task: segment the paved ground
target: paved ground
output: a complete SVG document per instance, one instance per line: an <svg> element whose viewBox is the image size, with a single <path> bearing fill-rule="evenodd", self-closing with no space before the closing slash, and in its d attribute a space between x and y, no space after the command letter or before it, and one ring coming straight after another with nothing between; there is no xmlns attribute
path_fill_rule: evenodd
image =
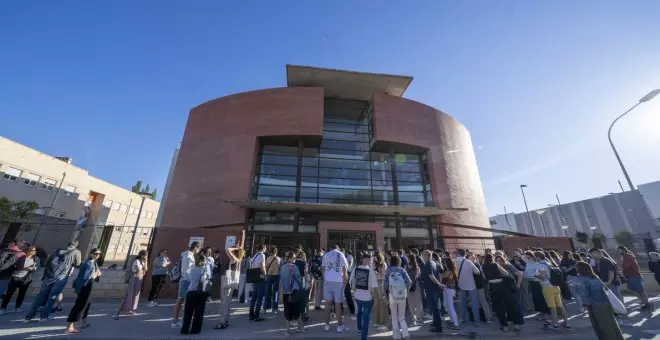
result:
<svg viewBox="0 0 660 340"><path fill-rule="evenodd" d="M66 313L56 315L55 320L39 323L22 324L23 314L9 313L0 318L0 339L30 339L53 338L92 339L131 339L135 338L164 339L284 339L282 314L269 315L269 319L261 323L251 324L247 322L247 308L243 305L234 304L233 317L229 328L221 331L212 329L218 318L218 303L207 304L206 314L202 334L195 336L183 336L170 327L172 308L171 303L154 308L141 307L138 316L124 317L116 321L111 318L116 309L116 302L110 301L92 303L89 320L91 327L78 334L69 336L65 334ZM521 338L552 339L596 339L588 319L585 315L575 315L571 317L572 331L551 332L541 330L541 323L528 317L521 333ZM627 339L649 339L660 338L660 308L650 317L639 313L636 299L626 298L626 305L633 310L630 319L632 326L624 328ZM513 333L502 333L494 323L481 328L465 327L461 333L452 333L441 335L429 333L426 326L412 328L411 338L453 339L508 339L513 337ZM351 332L340 334L334 333L334 326L331 332L324 332L323 325L324 312L311 312L312 319L308 325L306 334L293 334L291 338L309 338L320 339L349 338L358 339L355 329L355 321L347 320ZM372 338L391 338L391 332L376 334L369 332ZM72 302L65 300L64 308L67 313L71 309ZM576 309L573 303L569 308L569 312ZM656 305L660 305L660 298L656 298Z"/></svg>

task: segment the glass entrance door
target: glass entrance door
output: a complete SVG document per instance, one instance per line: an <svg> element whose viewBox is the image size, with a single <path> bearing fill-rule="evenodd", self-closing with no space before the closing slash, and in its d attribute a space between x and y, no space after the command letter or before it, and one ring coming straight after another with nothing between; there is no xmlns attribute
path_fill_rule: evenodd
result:
<svg viewBox="0 0 660 340"><path fill-rule="evenodd" d="M350 251L353 255L357 255L359 251L377 251L376 242L376 237L375 232L344 231L328 231L328 241L327 246L331 248L335 245L338 245L347 251Z"/></svg>

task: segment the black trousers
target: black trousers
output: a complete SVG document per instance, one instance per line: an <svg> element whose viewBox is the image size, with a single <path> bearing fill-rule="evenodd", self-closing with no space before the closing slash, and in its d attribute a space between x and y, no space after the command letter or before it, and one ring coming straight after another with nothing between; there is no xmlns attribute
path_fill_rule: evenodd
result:
<svg viewBox="0 0 660 340"><path fill-rule="evenodd" d="M183 321L181 330L181 334L197 334L201 332L206 302L209 295L205 292L199 291L189 291L186 296Z"/></svg>
<svg viewBox="0 0 660 340"><path fill-rule="evenodd" d="M77 296L76 300L73 307L68 316L67 322L78 322L82 319L86 319L88 315L89 309L91 302L91 293L93 282L94 281L90 280L86 285L82 287L80 292Z"/></svg>
<svg viewBox="0 0 660 340"><path fill-rule="evenodd" d="M23 281L15 279L12 275L8 284L7 290L4 295L0 309L6 309L15 291L18 289L18 293L15 304L15 308L20 308L22 304L27 291L32 281L28 281L27 283L23 283Z"/></svg>
<svg viewBox="0 0 660 340"><path fill-rule="evenodd" d="M508 322L511 321L517 325L522 325L524 322L520 307L519 300L515 298L520 293L517 291L513 292L510 285L507 282L503 281L502 282L489 284L493 308L499 320L501 327L506 327Z"/></svg>
<svg viewBox="0 0 660 340"><path fill-rule="evenodd" d="M150 291L148 297L148 301L151 302L155 299L157 299L159 294L162 287L166 281L166 275L152 275L151 279L152 278Z"/></svg>
<svg viewBox="0 0 660 340"><path fill-rule="evenodd" d="M348 306L349 311L351 315L355 315L355 306L349 284L347 284L346 283L344 292L345 296L346 303Z"/></svg>
<svg viewBox="0 0 660 340"><path fill-rule="evenodd" d="M542 287L538 281L531 281L529 289L531 293L534 306L536 311L545 314L549 314L550 312L542 292Z"/></svg>

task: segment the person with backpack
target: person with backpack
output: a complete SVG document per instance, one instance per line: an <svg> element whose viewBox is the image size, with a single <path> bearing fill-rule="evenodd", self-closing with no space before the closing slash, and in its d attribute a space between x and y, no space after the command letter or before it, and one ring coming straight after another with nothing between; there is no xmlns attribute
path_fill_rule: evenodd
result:
<svg viewBox="0 0 660 340"><path fill-rule="evenodd" d="M251 281L253 287L249 310L249 320L252 322L260 322L266 320L260 316L261 309L264 298L266 294L266 283L265 279L267 272L265 263L266 263L265 251L266 249L265 245L259 245L256 247L257 251L250 261L247 277L250 271L256 274L259 274L259 279L255 281Z"/></svg>
<svg viewBox="0 0 660 340"><path fill-rule="evenodd" d="M4 298L5 294L8 289L9 282L16 267L17 262L26 256L25 252L22 250L26 243L21 239L14 239L8 246L8 247L0 252L0 298Z"/></svg>
<svg viewBox="0 0 660 340"><path fill-rule="evenodd" d="M48 320L52 319L51 313L58 296L62 291L66 285L73 268L81 266L81 252L77 249L78 241L70 241L66 248L62 248L58 249L50 255L46 261L45 269L41 284L40 290L36 296L28 312L25 317L24 322L30 322L36 314L39 307L42 301L46 301L46 304L40 315L40 320Z"/></svg>
<svg viewBox="0 0 660 340"><path fill-rule="evenodd" d="M201 244L197 241L195 241L190 244L189 249L182 253L177 264L172 269L170 275L172 283L178 283L178 290L177 299L174 308L174 316L171 328L179 328L182 326L182 322L179 318L181 308L186 298L189 286L190 286L190 275L192 270L195 266L195 256L201 251Z"/></svg>
<svg viewBox="0 0 660 340"><path fill-rule="evenodd" d="M568 315L563 305L560 286L563 276L560 269L549 262L543 252L537 250L534 254L539 263L538 264L536 276L542 288L542 292L546 303L550 311L551 320L545 324L544 328L556 330L559 330L558 319L558 312L561 313L565 323L561 326L565 329L571 329L571 327L568 323Z"/></svg>
<svg viewBox="0 0 660 340"><path fill-rule="evenodd" d="M390 265L384 276L383 289L383 299L389 302L391 316L393 335L393 340L409 339L410 335L405 318L406 304L406 300L408 296L408 292L412 284L411 280L405 269L401 267L401 257L397 254L390 257Z"/></svg>
<svg viewBox="0 0 660 340"><path fill-rule="evenodd" d="M352 271L349 280L349 284L353 292L353 296L356 302L357 326L358 332L362 340L367 340L371 310L373 306L374 299L377 295L378 285L375 271L371 268L372 262L372 255L366 252L360 256L361 264Z"/></svg>
<svg viewBox="0 0 660 340"><path fill-rule="evenodd" d="M2 304L0 307L0 315L4 315L8 305L14 292L18 289L18 293L15 304L15 313L21 313L21 306L27 291L32 281L32 275L37 268L36 257L37 250L35 246L29 246L25 257L20 258L14 266L15 268L9 282L7 290L2 299Z"/></svg>
<svg viewBox="0 0 660 340"><path fill-rule="evenodd" d="M204 255L195 253L194 258L194 267L190 269L189 273L185 282L189 283L186 293L185 298L184 315L180 332L182 334L199 334L202 328L206 303L209 294L206 286L210 283L211 277L206 269L206 259Z"/></svg>

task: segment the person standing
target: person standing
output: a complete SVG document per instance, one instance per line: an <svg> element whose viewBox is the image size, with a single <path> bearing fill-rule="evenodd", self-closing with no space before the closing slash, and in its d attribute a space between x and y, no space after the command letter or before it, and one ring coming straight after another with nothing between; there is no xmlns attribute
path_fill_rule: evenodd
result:
<svg viewBox="0 0 660 340"><path fill-rule="evenodd" d="M457 279L458 287L460 290L460 314L463 322L467 322L467 300L469 295L475 326L479 327L483 326L479 319L479 292L478 292L475 280L475 275L481 275L481 273L474 263L466 258L466 251L463 249L458 249L458 256L455 262L456 266L459 268L457 272L458 277Z"/></svg>
<svg viewBox="0 0 660 340"><path fill-rule="evenodd" d="M66 248L61 248L52 253L47 259L44 274L39 292L36 296L25 318L24 322L29 322L36 315L38 307L40 306L42 301L46 301L46 304L40 315L42 320L52 319L51 313L58 296L66 285L70 274L73 267L79 267L81 263L81 252L77 249L78 241L70 241Z"/></svg>
<svg viewBox="0 0 660 340"><path fill-rule="evenodd" d="M220 281L221 283L221 296L220 319L220 323L213 328L218 329L226 329L229 325L229 320L231 312L232 293L233 289L228 285L229 281L225 279ZM228 270L224 275L236 275L236 273L240 273L240 269L241 261L245 254L244 250L239 247L230 247L225 250L229 260Z"/></svg>
<svg viewBox="0 0 660 340"><path fill-rule="evenodd" d="M3 295L2 304L0 307L0 315L4 315L7 307L15 291L18 290L18 294L16 298L14 311L18 313L22 312L21 307L27 291L32 282L32 274L37 270L36 256L37 250L35 246L29 246L26 255L19 258L16 262L15 268L9 281L6 293Z"/></svg>
<svg viewBox="0 0 660 340"><path fill-rule="evenodd" d="M174 328L180 328L183 323L179 319L181 308L185 300L190 284L190 273L196 264L195 259L195 255L199 253L201 246L198 241L194 241L190 245L188 250L183 252L180 257L178 267L180 274L178 285L178 290L177 299L174 308L174 318L171 327Z"/></svg>
<svg viewBox="0 0 660 340"><path fill-rule="evenodd" d="M591 248L589 252L595 262L595 272L597 272L599 277L603 283L605 283L607 287L620 301L624 302L620 289L621 282L615 262L605 255L603 250L596 248ZM623 325L628 325L628 322L625 318L625 316L617 316L617 320Z"/></svg>
<svg viewBox="0 0 660 340"><path fill-rule="evenodd" d="M77 294L77 297L67 319L67 332L73 334L79 332L79 329L83 329L88 327L87 318L91 301L91 294L93 283L96 280L101 276L101 272L97 264L97 260L101 257L101 251L97 248L93 248L86 261L81 266L73 285L74 289ZM75 328L74 326L76 322L81 322L80 328Z"/></svg>
<svg viewBox="0 0 660 340"><path fill-rule="evenodd" d="M559 264L559 267L562 271L566 277L566 282L567 286L576 302L577 306L577 313L580 314L584 313L583 305L580 299L580 295L578 293L578 288L579 284L578 280L577 271L575 267L576 261L574 260L570 251L564 251L562 254L562 258Z"/></svg>
<svg viewBox="0 0 660 340"><path fill-rule="evenodd" d="M383 295L383 286L384 276L387 270L387 264L384 255L380 252L376 254L374 261L374 268L379 288L376 296L374 299L374 305L372 314L374 327L380 332L384 332L388 330L387 326L388 320L388 312L387 299Z"/></svg>
<svg viewBox="0 0 660 340"><path fill-rule="evenodd" d="M598 339L617 340L624 340L620 327L616 321L614 312L606 293L607 288L594 272L592 267L588 263L582 262L576 262L576 269L580 278L580 285L577 293L581 295L581 300L587 307L590 322Z"/></svg>
<svg viewBox="0 0 660 340"><path fill-rule="evenodd" d="M652 272L657 283L660 285L660 254L656 252L651 252L648 254L649 258L648 267L650 272Z"/></svg>
<svg viewBox="0 0 660 340"><path fill-rule="evenodd" d="M268 309L272 309L272 313L277 313L278 309L278 303L279 299L278 295L279 289L279 274L281 263L281 259L278 255L278 248L273 246L269 249L269 253L266 259L266 270L267 274L266 281L266 293L264 307L265 313Z"/></svg>
<svg viewBox="0 0 660 340"><path fill-rule="evenodd" d="M618 246L617 249L621 256L620 264L622 269L622 273L628 280L627 286L629 290L635 293L639 296L641 303L640 309L650 311L652 310L652 306L649 302L649 297L645 289L643 279L640 272L640 267L633 253L625 246Z"/></svg>
<svg viewBox="0 0 660 340"><path fill-rule="evenodd" d="M472 261L479 270L481 274L474 275L475 287L476 285L479 301L479 306L483 311L486 319L486 323L492 323L492 312L489 305L486 295L487 284L485 283L486 279L483 273L482 266L483 257L476 259L474 254L470 254L466 257L471 261ZM475 318L478 316L474 316Z"/></svg>
<svg viewBox="0 0 660 340"><path fill-rule="evenodd" d="M265 320L260 317L260 312L265 295L266 289L266 280L252 284L252 295L249 310L249 317L250 321L259 322ZM252 258L250 262L250 269L259 269L263 278L266 276L266 265L265 267L266 260L264 252L265 252L265 245L257 245L257 253Z"/></svg>
<svg viewBox="0 0 660 340"><path fill-rule="evenodd" d="M310 295L311 279L307 268L308 268L307 258L305 253L303 250L299 250L296 257L295 264L301 274L303 287L301 288L306 292L301 300L301 317L304 322L307 322L309 319L309 299Z"/></svg>
<svg viewBox="0 0 660 340"><path fill-rule="evenodd" d="M394 340L409 339L410 336L405 318L406 303L407 295L412 283L408 274L401 266L401 258L397 255L393 255L390 259L390 265L384 276L383 289L383 299L389 302L392 323L393 337Z"/></svg>
<svg viewBox="0 0 660 340"><path fill-rule="evenodd" d="M25 243L22 239L14 239L8 246L8 247L0 252L0 299L4 299L6 292L17 262L23 259L27 255L23 250Z"/></svg>
<svg viewBox="0 0 660 340"><path fill-rule="evenodd" d="M334 304L338 326L336 331L340 333L350 330L344 325L341 306L344 299L344 286L347 282L348 276L348 264L344 254L339 251L340 246L336 245L333 249L327 252L322 258L323 278L323 296L326 301L326 322L324 327L325 331L330 331L330 321L333 304Z"/></svg>
<svg viewBox="0 0 660 340"><path fill-rule="evenodd" d="M421 275L420 265L416 257L411 256L408 260L406 270L411 280L411 285L407 299L407 304L409 312L411 316L412 325L414 326L423 321L423 308L421 290L423 290L418 280Z"/></svg>
<svg viewBox="0 0 660 340"><path fill-rule="evenodd" d="M247 276L247 271L250 265L250 258L246 256L240 263L240 275L238 293L239 303L243 304L248 302L250 295L252 285L246 282Z"/></svg>
<svg viewBox="0 0 660 340"><path fill-rule="evenodd" d="M298 292L303 292L303 278L298 268L295 264L296 255L291 251L286 253L285 259L281 269L281 276L279 281L280 287L279 291L283 294L282 298L284 310L285 328L284 336L289 336L290 332L289 328L292 323L297 322L298 328L295 330L299 333L304 333L304 325L301 316L301 300L294 300Z"/></svg>
<svg viewBox="0 0 660 340"><path fill-rule="evenodd" d="M494 309L499 320L501 331L508 332L508 319L515 319L512 317L507 318L507 311L515 310L514 309L513 305L515 301L513 295L519 293L510 285L515 282L509 281L512 278L508 271L502 267L495 261L492 254L486 254L484 258L483 272L488 281ZM516 323L516 331L520 330L519 325Z"/></svg>
<svg viewBox="0 0 660 340"><path fill-rule="evenodd" d="M378 289L375 271L371 268L372 262L372 256L368 253L363 253L360 258L361 264L353 270L349 280L356 306L357 322L357 327L361 340L366 340L368 336L369 324L370 316L373 305L373 300L376 295L375 293Z"/></svg>
<svg viewBox="0 0 660 340"><path fill-rule="evenodd" d="M424 250L422 253L424 264L421 271L421 275L424 283L425 297L427 301L427 306L430 310L433 320L432 326L429 332L440 333L443 331L439 305L438 306L439 297L445 287L440 281L440 277L439 266L432 259L432 253L428 250Z"/></svg>
<svg viewBox="0 0 660 340"><path fill-rule="evenodd" d="M124 295L116 314L112 318L118 321L120 314L124 313L128 315L135 315L138 307L138 304L142 286L144 275L148 269L148 256L146 250L141 250L131 264L131 275L127 283Z"/></svg>
<svg viewBox="0 0 660 340"><path fill-rule="evenodd" d="M194 267L190 270L189 279L189 285L186 293L184 309L184 315L180 333L183 334L199 334L202 328L205 308L207 302L208 294L207 284L210 284L211 277L206 268L206 259L204 255L200 254L194 254Z"/></svg>
<svg viewBox="0 0 660 340"><path fill-rule="evenodd" d="M457 271L456 266L453 260L449 257L444 257L446 258L442 258L443 266L446 270L442 273L442 281L441 281L444 286L443 292L444 294L444 308L450 316L450 320L452 323L453 329L458 330L460 329L457 314L455 310L454 302L454 298L456 294L457 276Z"/></svg>
<svg viewBox="0 0 660 340"><path fill-rule="evenodd" d="M568 329L572 329L568 323L568 315L563 305L559 283L551 281L552 275L552 270L550 265L543 252L537 251L534 255L539 260L539 264L536 276L542 288L542 292L547 305L550 310L551 321L546 323L546 327L553 329L559 329L558 320L558 313L561 313L562 317L564 320L563 328Z"/></svg>
<svg viewBox="0 0 660 340"><path fill-rule="evenodd" d="M310 263L310 274L313 280L312 292L311 296L313 296L315 309L318 311L323 310L322 301L323 303L323 288L324 276L322 266L323 250L317 253L317 251L313 249L312 253L312 257Z"/></svg>
<svg viewBox="0 0 660 340"><path fill-rule="evenodd" d="M168 267L171 263L168 257L168 252L165 248L158 253L157 257L154 261L153 266L151 280L151 288L148 297L148 307L155 307L159 304L155 301L158 297L160 291L166 280L168 272Z"/></svg>

